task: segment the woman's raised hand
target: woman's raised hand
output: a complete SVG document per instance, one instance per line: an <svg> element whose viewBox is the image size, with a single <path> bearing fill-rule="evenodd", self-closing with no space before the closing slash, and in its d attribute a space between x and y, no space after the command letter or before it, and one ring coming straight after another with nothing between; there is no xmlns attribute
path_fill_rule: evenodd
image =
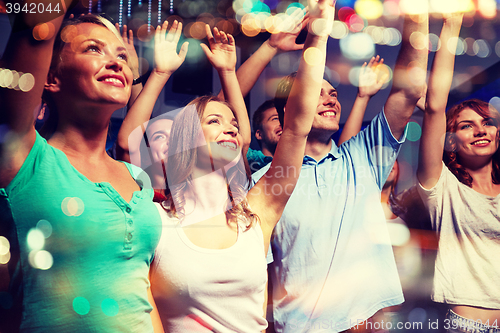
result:
<svg viewBox="0 0 500 333"><path fill-rule="evenodd" d="M128 64L133 74L134 78L137 78L141 76L141 74L139 71L139 62L137 53L134 44L133 30L127 30L127 25L123 25L123 28L121 32L124 43L126 48L129 55ZM119 33L120 32L120 28L117 22L115 25Z"/></svg>
<svg viewBox="0 0 500 333"><path fill-rule="evenodd" d="M235 71L236 63L236 50L234 36L218 30L215 26L213 30L213 35L210 30L210 26L206 24L206 32L210 48L205 44L201 44L201 46L212 66L220 73L222 72Z"/></svg>
<svg viewBox="0 0 500 333"><path fill-rule="evenodd" d="M308 0L308 8L310 20L309 27L309 32L319 36L327 36L330 34L333 24L334 19L335 9L336 0Z"/></svg>
<svg viewBox="0 0 500 333"><path fill-rule="evenodd" d="M170 75L181 66L185 59L188 49L188 42L183 43L178 54L177 52L177 48L182 30L182 22L174 21L167 34L168 21L165 21L162 26L157 26L155 34L155 50L154 54L155 62L155 71L159 73L164 73Z"/></svg>
<svg viewBox="0 0 500 333"><path fill-rule="evenodd" d="M359 80L359 96L362 97L366 96L370 97L376 94L387 80L390 74L386 73L380 74L380 71L382 67L384 60L377 55L376 57L372 57L369 63L364 63L360 71Z"/></svg>

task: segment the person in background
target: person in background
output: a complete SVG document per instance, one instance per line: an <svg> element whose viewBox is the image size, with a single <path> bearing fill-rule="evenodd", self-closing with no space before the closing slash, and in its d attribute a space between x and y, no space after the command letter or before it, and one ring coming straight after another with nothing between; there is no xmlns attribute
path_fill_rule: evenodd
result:
<svg viewBox="0 0 500 333"><path fill-rule="evenodd" d="M278 115L273 100L267 100L254 112L252 122L253 129L255 138L256 138L260 146L261 150L254 150L250 148L247 153L247 157L252 173L260 169L267 164L271 162L276 149L276 147L282 132L282 128L279 122Z"/></svg>
<svg viewBox="0 0 500 333"><path fill-rule="evenodd" d="M168 157L168 143L172 122L167 115L150 120L154 106L164 86L170 77L184 61L188 50L188 42L183 43L178 54L177 47L182 31L182 23L174 21L167 34L168 22L164 22L162 26L158 26L155 33L154 50L155 66L144 87L128 111L119 131L116 144L117 158L144 167L152 179L153 188L163 195L166 187L165 181L166 177L165 168ZM141 147L142 142L146 143L146 147Z"/></svg>

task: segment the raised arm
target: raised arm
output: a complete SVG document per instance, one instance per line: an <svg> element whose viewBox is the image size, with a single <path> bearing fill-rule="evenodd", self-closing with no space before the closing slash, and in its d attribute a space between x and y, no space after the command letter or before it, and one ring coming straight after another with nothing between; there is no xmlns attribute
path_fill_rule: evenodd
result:
<svg viewBox="0 0 500 333"><path fill-rule="evenodd" d="M130 161L140 161L140 154L139 147L145 131L144 124L148 122L151 116L155 103L165 84L173 73L184 61L188 48L188 42L183 43L179 53L177 53L177 47L182 30L182 23L175 21L170 28L169 32L167 33L168 22L165 21L162 26L158 26L155 33L155 67L151 73L144 87L128 112L119 131L117 141L117 158L121 160Z"/></svg>
<svg viewBox="0 0 500 333"><path fill-rule="evenodd" d="M309 31L305 44L301 61L286 104L282 134L277 146L271 166L267 172L250 191L248 197L250 205L260 218L266 247L268 246L273 229L279 219L288 200L293 191L301 169L307 139L316 112L320 94L326 58L326 47L334 16L334 0L309 0L309 10L310 14ZM274 195L275 191L269 191L277 187L281 190L279 195Z"/></svg>
<svg viewBox="0 0 500 333"><path fill-rule="evenodd" d="M213 29L213 35L210 30L210 26L206 25L206 31L210 48L206 44L201 44L202 48L211 64L218 72L224 94L228 103L232 106L236 113L236 117L239 125L239 131L243 139L243 147L242 151L245 155L251 140L251 131L250 124L246 107L236 75L235 67L236 65L236 48L233 36L220 31L216 28Z"/></svg>
<svg viewBox="0 0 500 333"><path fill-rule="evenodd" d="M421 97L425 84L427 65L428 51L426 41L426 37L428 34L428 15L427 12L416 15L405 14L401 48L396 61L396 65L394 71L392 89L383 109L392 133L395 138L399 139L403 133L404 129L412 114L417 102ZM418 3L418 8L427 8L427 0L416 0ZM417 49L413 47L411 42L418 47Z"/></svg>
<svg viewBox="0 0 500 333"><path fill-rule="evenodd" d="M127 25L123 25L122 33L122 37L126 47L129 54L128 63L133 75L133 79L138 79L141 75L139 67L139 61L137 53L134 44L133 30L127 30ZM132 85L131 96L128 103L128 108L130 108L133 104L142 90L143 86L141 81L139 83ZM114 24L119 32L121 30L118 23Z"/></svg>
<svg viewBox="0 0 500 333"><path fill-rule="evenodd" d="M0 88L0 100L2 104L0 114L0 126L9 132L0 141L0 188L6 187L17 173L24 162L35 141L36 135L34 127L35 111L40 109L41 98L49 70L52 56L52 51L55 38L60 28L66 8L70 5L71 1L62 2L57 0L45 1L45 8L51 3L52 9L56 6L60 11L50 13L46 12L42 14L38 13L21 12L15 16L13 28L0 64L0 68L15 72L21 77L15 89L7 88ZM49 26L52 33L45 40L35 39L34 36L40 36L42 31ZM22 6L26 4L29 9L31 3L36 4L41 1L26 0L28 1L14 1Z"/></svg>
<svg viewBox="0 0 500 333"><path fill-rule="evenodd" d="M367 105L372 96L374 96L381 88L388 78L388 73L380 74L380 70L384 60L377 55L377 57L372 57L368 64L365 62L360 71L358 92L354 103L350 113L341 133L338 144L339 145L357 134L361 129L362 124Z"/></svg>
<svg viewBox="0 0 500 333"><path fill-rule="evenodd" d="M429 189L433 187L437 182L440 176L442 169L442 160L446 131L446 107L453 76L455 57L455 52L462 22L463 17L463 13L456 13L452 14L445 14L443 25L440 37L441 47L436 53L430 75L426 98L424 118L423 117L422 136L420 142L419 161L417 173L418 180L423 187Z"/></svg>
<svg viewBox="0 0 500 333"><path fill-rule="evenodd" d="M272 33L270 38L263 43L238 69L236 73L243 97L246 96L251 90L266 67L275 55L279 52L288 52L302 49L304 45L296 43L296 39L299 34L307 24L308 18L304 16L301 10L297 10L289 17L287 21L279 26L284 30L273 34ZM223 89L218 95L219 98L224 99ZM289 29L284 29L288 26L292 27Z"/></svg>

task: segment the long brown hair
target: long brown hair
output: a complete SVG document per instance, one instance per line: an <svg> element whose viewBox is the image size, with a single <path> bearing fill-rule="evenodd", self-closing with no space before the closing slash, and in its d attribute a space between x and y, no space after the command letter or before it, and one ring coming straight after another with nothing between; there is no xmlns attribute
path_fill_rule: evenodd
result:
<svg viewBox="0 0 500 333"><path fill-rule="evenodd" d="M448 110L446 116L447 120L446 127L446 131L445 148L443 154L443 161L449 169L457 178L461 182L470 187L472 187L473 179L464 166L460 164L460 159L457 153L457 147L455 139L455 134L457 130L457 120L459 113L465 109L470 109L474 111L483 118L491 118L498 130L500 123L500 116L497 110L488 103L477 99L472 99L461 102ZM492 180L494 184L500 184L500 154L498 149L492 157ZM497 131L497 137L499 134Z"/></svg>
<svg viewBox="0 0 500 333"><path fill-rule="evenodd" d="M233 108L228 104L213 96L201 96L191 102L176 116L172 125L168 148L169 149L166 172L168 178L166 192L166 200L162 206L168 212L181 219L185 216L184 208L185 204L185 195L192 180L192 174L198 158L198 150L196 143L199 136L203 135L200 124L206 107L211 102L221 103L229 107L234 114ZM246 197L251 180L250 171L246 157L242 156L244 163L240 163L229 169L225 175L227 182L227 189L230 202L225 212L228 223L237 223L239 219L246 222L246 231L258 220L258 216L250 210Z"/></svg>

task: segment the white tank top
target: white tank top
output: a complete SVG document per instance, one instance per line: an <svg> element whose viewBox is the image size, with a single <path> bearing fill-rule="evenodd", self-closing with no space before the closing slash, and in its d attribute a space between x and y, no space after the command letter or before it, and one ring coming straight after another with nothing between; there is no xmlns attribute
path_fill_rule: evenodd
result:
<svg viewBox="0 0 500 333"><path fill-rule="evenodd" d="M227 249L206 249L194 245L185 234L177 218L169 216L160 205L156 204L161 216L163 226L162 235L156 251L152 267L151 282L153 295L165 332L243 332L248 333L263 331L268 325L263 316L264 293L267 280L267 267L262 230L258 222L246 232L243 226L238 226L238 234L236 243Z"/></svg>

